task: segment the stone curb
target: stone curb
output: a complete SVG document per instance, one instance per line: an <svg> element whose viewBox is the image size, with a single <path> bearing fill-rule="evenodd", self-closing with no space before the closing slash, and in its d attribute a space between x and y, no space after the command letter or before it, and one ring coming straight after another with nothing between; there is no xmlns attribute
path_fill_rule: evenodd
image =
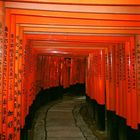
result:
<svg viewBox="0 0 140 140"><path fill-rule="evenodd" d="M81 132L82 132L84 137L85 137L86 140L98 140L96 136L94 136L92 132L88 127L88 126L83 119L80 113L81 105L81 103L80 103L76 105L75 106L73 110L73 114L75 121L76 126L80 128Z"/></svg>

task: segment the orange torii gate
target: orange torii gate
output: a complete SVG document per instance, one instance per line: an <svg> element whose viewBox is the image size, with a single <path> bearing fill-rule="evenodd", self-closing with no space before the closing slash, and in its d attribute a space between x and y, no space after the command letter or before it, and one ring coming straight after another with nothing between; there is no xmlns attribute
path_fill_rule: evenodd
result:
<svg viewBox="0 0 140 140"><path fill-rule="evenodd" d="M3 79L0 80L3 84L1 97L3 102L1 102L0 107L4 112L0 118L0 130L3 134L4 140L14 136L14 139L20 140L20 127L23 127L25 117L28 113L28 109L35 97L35 89L32 93L28 105L24 108L27 112L23 115L21 112L22 107L26 104L25 99L27 95L23 96L26 91L24 89L24 82L29 80L29 85L26 84L28 90L33 89L30 85L34 85L35 79L34 75L36 75L34 69L36 65L36 61L37 54L53 53L56 49L49 41L53 41L55 45L59 43L57 50L60 54L67 53L69 55L75 54L73 55L89 56L88 58L90 62L89 72L96 80L98 75L102 76L101 67L98 69L94 69L93 66L98 64L105 63L106 69L104 75L106 81L106 102L101 103L95 92L92 92L92 82L89 76L86 83L90 82L87 86L87 94L92 98L102 104L106 104L108 110L116 111L116 114L127 119L127 124L133 128L137 129L137 126L140 121L140 110L137 104L139 100L139 90L136 91L136 85L140 80L135 78L138 77L138 72L135 68L136 57L139 53L139 47L136 48L135 39L135 35L140 33L139 27L140 25L140 15L134 13L135 9L132 14L122 14L116 13L115 16L111 13L91 13L56 11L45 11L43 8L39 10L7 8L9 3L7 3L5 29L4 34L5 34L3 54L1 58L2 63L0 65L1 69L3 69ZM115 2L109 1L108 4L124 4L128 5L133 4L139 4L138 0L134 2L130 1L121 1ZM78 0L75 4L97 4L96 1L82 1ZM73 3L73 0L65 1L66 0L61 0L60 3L65 5L66 4ZM101 1L97 3L103 5L108 3L104 1ZM26 64L26 75L23 75L23 70ZM99 49L106 50L101 56ZM47 3L54 4L58 2L54 0ZM40 46L35 44L35 40L39 40ZM94 58L100 58L101 62L99 61L96 63ZM134 55L134 49L138 50L136 56ZM46 3L46 2L42 0L41 0L35 2ZM26 8L27 4L20 4ZM102 95L105 89L102 87ZM30 79L26 78L29 76L33 77ZM27 2L27 0L22 0L22 2ZM92 70L97 71L92 74ZM76 47L75 42L80 48ZM100 74L95 73L99 70ZM118 36L109 36L116 34ZM69 44L68 48L64 47ZM29 57L32 59L28 62ZM86 51L83 47L87 47ZM51 47L52 51L48 51ZM122 74L126 71L126 75ZM126 95L128 99L124 99ZM44 39L47 42L43 42ZM118 71L121 70L121 73ZM7 118L6 112L8 116Z"/></svg>

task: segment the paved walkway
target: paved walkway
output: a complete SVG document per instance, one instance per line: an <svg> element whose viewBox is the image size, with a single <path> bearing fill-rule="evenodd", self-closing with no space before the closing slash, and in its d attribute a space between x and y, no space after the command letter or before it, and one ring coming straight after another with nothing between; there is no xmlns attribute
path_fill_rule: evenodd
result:
<svg viewBox="0 0 140 140"><path fill-rule="evenodd" d="M46 106L43 107L39 109L35 120L34 132L33 136L33 140L97 140L96 138L88 128L82 119L82 118L79 113L79 108L81 103L85 101L85 99L83 98L78 98L78 97L71 100L66 100L59 102Z"/></svg>

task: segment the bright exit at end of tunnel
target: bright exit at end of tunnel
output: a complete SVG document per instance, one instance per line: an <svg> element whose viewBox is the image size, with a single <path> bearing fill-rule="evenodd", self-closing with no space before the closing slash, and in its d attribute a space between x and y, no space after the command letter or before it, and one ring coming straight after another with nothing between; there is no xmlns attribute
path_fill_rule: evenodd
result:
<svg viewBox="0 0 140 140"><path fill-rule="evenodd" d="M118 0L114 1L96 0L1 0L0 3L0 140L140 140L140 0Z"/></svg>

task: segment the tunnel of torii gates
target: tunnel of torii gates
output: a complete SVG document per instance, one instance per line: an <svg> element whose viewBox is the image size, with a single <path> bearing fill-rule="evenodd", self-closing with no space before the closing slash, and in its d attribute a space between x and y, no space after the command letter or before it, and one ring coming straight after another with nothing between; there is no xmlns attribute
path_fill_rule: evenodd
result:
<svg viewBox="0 0 140 140"><path fill-rule="evenodd" d="M126 125L131 127L133 129L137 130L140 123L140 34L140 0L120 0L116 1L110 0L107 1L103 0L98 1L96 0L48 0L46 3L46 0L6 0L0 2L0 140L20 140L20 129L24 127L25 121L25 117L28 115L29 109L35 99L40 88L46 89L52 87L62 86L66 88L77 83L85 83L86 87L86 94L90 99L94 100L100 105L105 105L107 110L115 112L116 115L125 119L126 121Z"/></svg>

